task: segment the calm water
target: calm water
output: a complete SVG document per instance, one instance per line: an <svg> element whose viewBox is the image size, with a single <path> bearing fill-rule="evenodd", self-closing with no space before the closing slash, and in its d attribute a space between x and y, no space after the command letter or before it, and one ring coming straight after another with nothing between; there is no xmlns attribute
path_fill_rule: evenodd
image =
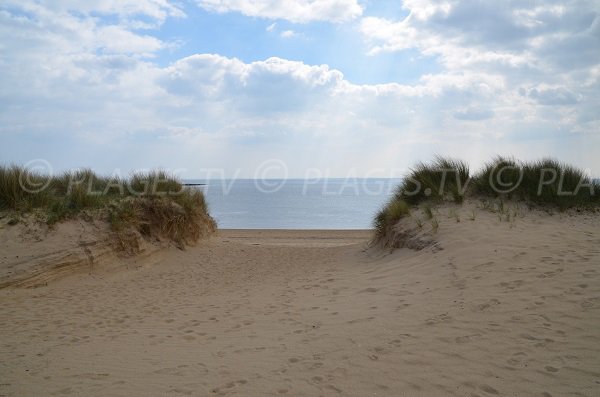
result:
<svg viewBox="0 0 600 397"><path fill-rule="evenodd" d="M304 180L213 180L209 181L191 180L185 182L207 184L198 188L204 191L212 215L217 221L220 228L242 228L295 229L361 229L370 228L374 214L384 205L401 180L395 179L326 179L318 181Z"/></svg>

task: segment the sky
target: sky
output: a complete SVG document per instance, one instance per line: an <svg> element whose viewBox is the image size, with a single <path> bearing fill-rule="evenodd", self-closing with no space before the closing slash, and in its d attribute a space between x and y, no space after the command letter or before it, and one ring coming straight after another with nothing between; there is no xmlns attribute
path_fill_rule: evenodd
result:
<svg viewBox="0 0 600 397"><path fill-rule="evenodd" d="M0 0L0 162L48 168L51 173L87 166L102 174L124 174L139 169L162 168L186 178L374 177L399 176L416 162L429 160L436 154L466 159L475 169L498 154L525 160L553 157L600 175L600 1L577 1L285 0Z"/></svg>

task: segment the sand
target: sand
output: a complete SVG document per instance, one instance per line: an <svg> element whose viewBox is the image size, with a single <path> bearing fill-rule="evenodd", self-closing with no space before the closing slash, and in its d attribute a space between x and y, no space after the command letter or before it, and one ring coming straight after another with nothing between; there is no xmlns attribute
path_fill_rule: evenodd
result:
<svg viewBox="0 0 600 397"><path fill-rule="evenodd" d="M457 208L460 223L449 208L438 211L439 231L431 234L436 243L419 251L367 249L369 231L258 231L224 230L184 252L173 248L152 253L152 261L109 267L98 266L35 288L5 288L0 291L0 396L74 395L79 396L464 396L600 396L600 217L596 214L553 214L524 211L508 222L490 211L476 209L476 220L470 220L473 209ZM432 227L424 220L423 230Z"/></svg>

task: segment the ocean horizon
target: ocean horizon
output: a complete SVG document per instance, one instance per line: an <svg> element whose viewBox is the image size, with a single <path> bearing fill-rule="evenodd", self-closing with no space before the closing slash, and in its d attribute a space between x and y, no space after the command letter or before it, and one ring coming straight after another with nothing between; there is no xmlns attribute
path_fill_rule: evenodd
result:
<svg viewBox="0 0 600 397"><path fill-rule="evenodd" d="M203 184L195 187L203 191L207 200L210 212L217 222L219 228L226 229L366 229L372 228L372 220L376 212L381 209L391 196L401 180L400 178L327 178L318 180L304 179L212 179L208 180L192 179L184 180L190 184Z"/></svg>

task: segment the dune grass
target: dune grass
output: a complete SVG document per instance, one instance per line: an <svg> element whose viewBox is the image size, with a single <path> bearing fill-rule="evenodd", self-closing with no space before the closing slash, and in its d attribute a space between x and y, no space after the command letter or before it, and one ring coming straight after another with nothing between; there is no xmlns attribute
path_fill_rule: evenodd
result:
<svg viewBox="0 0 600 397"><path fill-rule="evenodd" d="M410 214L409 206L405 201L392 198L377 214L373 223L377 240L381 239L389 233L391 227L392 227L402 218Z"/></svg>
<svg viewBox="0 0 600 397"><path fill-rule="evenodd" d="M464 161L448 158L444 158L437 155L432 163L419 163L414 167L410 171L398 189L395 196L397 200L402 200L411 205L414 205L424 201L432 201L437 202L450 199L458 203L462 202L464 191L467 186L470 175L469 167Z"/></svg>
<svg viewBox="0 0 600 397"><path fill-rule="evenodd" d="M402 217L409 214L411 207L422 205L422 209L427 219L434 219L431 206L444 202L462 203L465 198L499 198L523 202L535 206L541 206L548 210L557 209L563 211L571 208L584 209L595 209L600 207L600 182L592 180L584 171L554 159L545 159L529 162L522 162L511 158L497 157L485 165L479 172L471 175L469 167L464 161L437 156L431 163L419 163L413 167L398 188L390 201L375 217L373 223L376 242L386 241L391 229ZM436 219L432 224L436 232L439 226Z"/></svg>
<svg viewBox="0 0 600 397"><path fill-rule="evenodd" d="M394 199L404 201L412 206L423 202L436 203L449 200L459 204L467 196L503 197L535 204L555 206L561 210L574 207L597 206L600 202L600 184L586 175L584 171L554 159L543 159L538 161L524 162L509 158L498 157L489 162L475 175L471 177L469 167L464 161L437 156L431 163L420 163L411 170L397 190Z"/></svg>
<svg viewBox="0 0 600 397"><path fill-rule="evenodd" d="M106 215L113 231L122 236L127 230L138 230L142 235L166 237L181 246L197 240L205 230L213 230L216 226L209 214L206 201L201 191L186 187L175 177L162 170L158 170L133 174L129 178L107 177L97 175L90 169L71 171L52 177L34 173L20 166L13 165L0 167L0 209L21 213L35 211L43 215L47 224L51 226L63 220L79 216L85 210Z"/></svg>
<svg viewBox="0 0 600 397"><path fill-rule="evenodd" d="M51 196L49 190L42 188L48 185L50 178L15 165L0 167L0 209L28 210L32 208L40 207L49 205L51 201Z"/></svg>
<svg viewBox="0 0 600 397"><path fill-rule="evenodd" d="M535 204L555 206L560 210L576 207L585 207L596 206L600 204L600 185L587 176L584 171L553 159L546 159L530 162L522 162L512 159L497 157L483 168L474 178L472 185L474 194L492 197L503 197Z"/></svg>
<svg viewBox="0 0 600 397"><path fill-rule="evenodd" d="M159 236L165 237L173 241L181 248L188 244L196 241L206 232L214 231L216 225L208 213L204 195L198 190L186 189L176 196L163 196L149 195L126 199L116 205L112 205L109 211L109 219L112 229L117 232L121 239L127 235L128 229L133 228L146 237Z"/></svg>

